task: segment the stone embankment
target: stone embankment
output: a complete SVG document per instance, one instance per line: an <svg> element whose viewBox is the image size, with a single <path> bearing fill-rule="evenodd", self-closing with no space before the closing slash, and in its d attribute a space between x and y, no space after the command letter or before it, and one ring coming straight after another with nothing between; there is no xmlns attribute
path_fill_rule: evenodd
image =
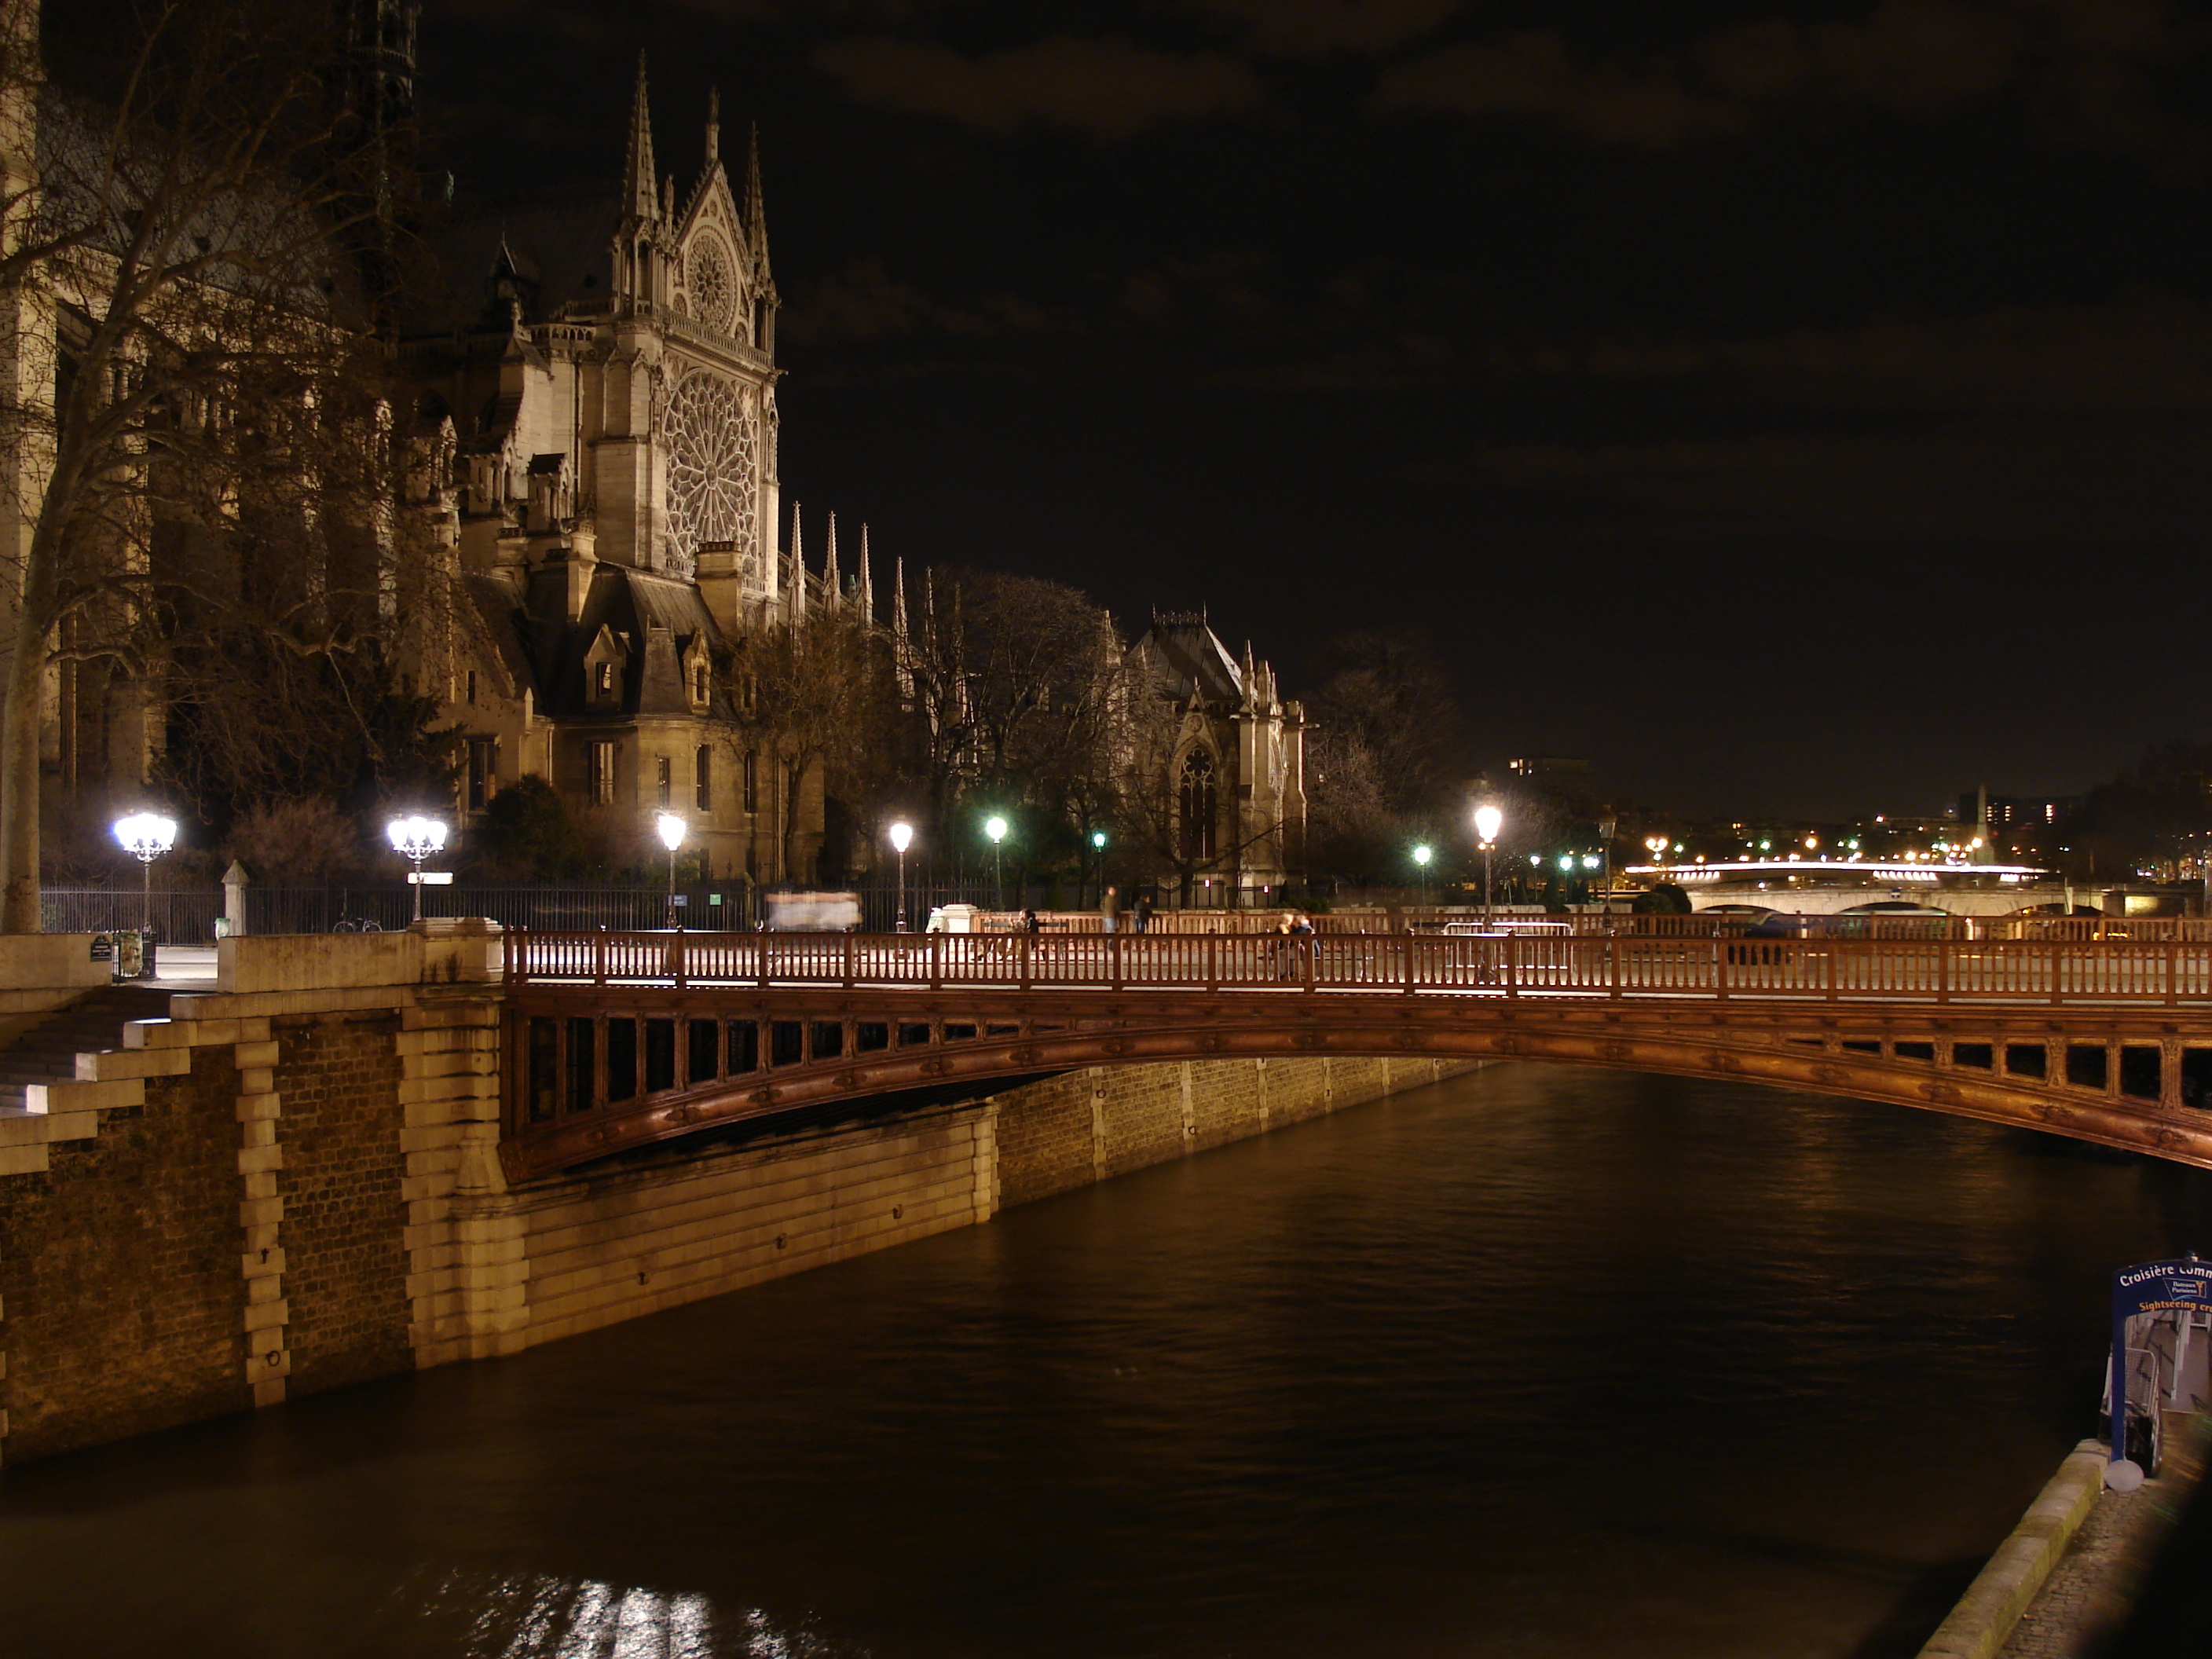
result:
<svg viewBox="0 0 2212 1659"><path fill-rule="evenodd" d="M1470 1070L1469 1063L1422 1059L1212 1060L1083 1070L986 1097L686 1148L509 1188L498 1164L501 995L496 935L482 923L424 923L408 933L224 939L211 992L173 996L167 1016L124 1024L120 1045L25 1072L21 1104L0 1105L0 1461L17 1462L422 1366L499 1354L988 1218L998 1210ZM5 983L55 987L0 998L19 1036L105 983L87 939L0 941L43 953L36 963L0 963Z"/></svg>
<svg viewBox="0 0 2212 1659"><path fill-rule="evenodd" d="M2177 1417L2169 1419L2168 1455L2158 1477L2124 1494L2103 1485L2108 1451L2103 1440L2085 1440L2070 1454L1925 1647L1920 1659L2086 1659L2102 1653L2124 1621L2146 1576L2201 1479L2203 1448L2199 1425Z"/></svg>

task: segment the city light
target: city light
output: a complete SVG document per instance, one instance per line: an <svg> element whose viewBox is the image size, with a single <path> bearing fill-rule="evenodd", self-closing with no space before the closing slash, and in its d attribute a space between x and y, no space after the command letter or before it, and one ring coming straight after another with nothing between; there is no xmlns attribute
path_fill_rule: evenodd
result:
<svg viewBox="0 0 2212 1659"><path fill-rule="evenodd" d="M413 865L410 878L413 895L412 920L422 920L422 866L425 860L444 848L449 830L444 822L416 814L387 822L387 837L394 850Z"/></svg>
<svg viewBox="0 0 2212 1659"><path fill-rule="evenodd" d="M887 834L897 856L898 876L897 906L895 931L903 933L908 931L906 890L905 855L913 840L914 830L911 825L902 820L890 824Z"/></svg>
<svg viewBox="0 0 2212 1659"><path fill-rule="evenodd" d="M1503 814L1496 805L1486 802L1477 807L1474 816L1474 824L1484 858L1484 921L1486 932L1492 926L1493 905L1492 859L1495 844L1502 830ZM1531 854L1532 866L1539 862L1538 856Z"/></svg>
<svg viewBox="0 0 2212 1659"><path fill-rule="evenodd" d="M656 830L668 853L668 883L665 926L672 929L678 925L676 895L676 857L689 830L686 821L681 815L663 811L656 814Z"/></svg>
<svg viewBox="0 0 2212 1659"><path fill-rule="evenodd" d="M153 861L170 851L174 843L177 827L175 821L153 813L141 812L119 820L112 827L118 843L142 863L142 931L150 931L150 868Z"/></svg>

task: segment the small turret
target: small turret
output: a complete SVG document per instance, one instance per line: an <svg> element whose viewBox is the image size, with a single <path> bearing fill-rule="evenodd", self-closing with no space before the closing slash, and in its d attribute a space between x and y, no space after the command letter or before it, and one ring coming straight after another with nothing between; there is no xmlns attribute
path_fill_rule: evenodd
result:
<svg viewBox="0 0 2212 1659"><path fill-rule="evenodd" d="M826 562L823 581L825 610L834 615L842 609L843 597L842 578L837 549L836 518L832 510L828 520Z"/></svg>
<svg viewBox="0 0 2212 1659"><path fill-rule="evenodd" d="M872 628L876 620L871 567L868 527L865 521L862 527L858 578L859 603L865 620Z"/></svg>
<svg viewBox="0 0 2212 1659"><path fill-rule="evenodd" d="M794 501L792 511L792 531L787 573L788 594L787 613L790 632L795 639L799 631L806 602L806 578L802 550L802 523L800 505Z"/></svg>

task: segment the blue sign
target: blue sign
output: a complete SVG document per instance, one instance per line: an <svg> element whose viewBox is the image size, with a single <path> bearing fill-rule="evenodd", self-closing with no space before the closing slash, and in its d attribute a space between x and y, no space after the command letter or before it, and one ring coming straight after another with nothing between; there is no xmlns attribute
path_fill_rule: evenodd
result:
<svg viewBox="0 0 2212 1659"><path fill-rule="evenodd" d="M2128 1321L2142 1314L2212 1308L2212 1265L2191 1255L2185 1258L2139 1264L2118 1270L2113 1276L2110 1406L2110 1461L2118 1462L2126 1458L2126 1342Z"/></svg>

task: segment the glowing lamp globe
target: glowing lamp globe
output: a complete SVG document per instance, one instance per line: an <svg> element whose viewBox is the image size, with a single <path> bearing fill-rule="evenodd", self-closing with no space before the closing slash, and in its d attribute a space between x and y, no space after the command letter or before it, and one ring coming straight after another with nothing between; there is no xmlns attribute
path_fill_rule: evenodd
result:
<svg viewBox="0 0 2212 1659"><path fill-rule="evenodd" d="M1495 805L1485 804L1477 808L1474 814L1474 823L1479 839L1484 842L1494 844L1502 828L1502 812Z"/></svg>

